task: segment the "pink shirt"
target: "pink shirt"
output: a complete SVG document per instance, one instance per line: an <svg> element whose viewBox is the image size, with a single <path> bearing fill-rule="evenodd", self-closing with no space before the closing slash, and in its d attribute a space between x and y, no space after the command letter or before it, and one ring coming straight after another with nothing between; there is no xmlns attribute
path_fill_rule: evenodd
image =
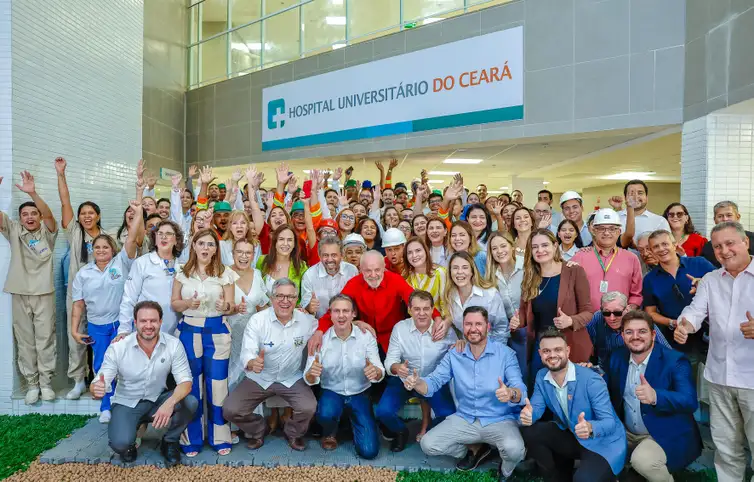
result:
<svg viewBox="0 0 754 482"><path fill-rule="evenodd" d="M643 299L642 294L642 274L641 267L638 257L631 252L617 247L618 252L605 275L601 265L593 248L587 252L580 252L572 257L571 261L579 264L585 271L589 281L592 307L596 310L600 309L602 293L600 287L602 280L608 281L607 291L619 291L628 297L628 303L641 307ZM607 267L613 254L612 250L610 253L600 253L602 263Z"/></svg>

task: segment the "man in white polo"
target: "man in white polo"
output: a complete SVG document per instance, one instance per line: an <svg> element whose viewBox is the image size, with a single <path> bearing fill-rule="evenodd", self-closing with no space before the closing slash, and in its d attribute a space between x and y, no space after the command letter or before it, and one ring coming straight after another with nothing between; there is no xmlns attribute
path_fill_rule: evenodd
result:
<svg viewBox="0 0 754 482"><path fill-rule="evenodd" d="M613 208L620 208L619 204L626 200L627 207L619 212L621 223L621 232L627 233L627 221L629 217L628 211L626 211L631 209L627 200L632 199L634 219L634 229L632 233L630 231L631 239L636 233L653 232L659 230L671 231L668 223L666 219L660 215L653 213L647 209L648 199L648 186L643 180L629 180L624 187L624 199L620 199L619 197L611 198L610 203ZM626 248L632 247L625 245L632 240L621 237L621 245ZM615 204L614 201L621 201Z"/></svg>

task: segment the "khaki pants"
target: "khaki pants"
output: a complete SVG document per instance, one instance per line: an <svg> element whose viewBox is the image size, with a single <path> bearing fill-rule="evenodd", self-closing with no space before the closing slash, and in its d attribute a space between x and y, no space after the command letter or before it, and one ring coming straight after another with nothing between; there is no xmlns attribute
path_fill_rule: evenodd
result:
<svg viewBox="0 0 754 482"><path fill-rule="evenodd" d="M635 434L627 430L626 431L631 467L640 475L650 482L673 482L674 478L670 474L667 468L667 458L665 453L661 446L649 435Z"/></svg>
<svg viewBox="0 0 754 482"><path fill-rule="evenodd" d="M718 482L740 482L744 480L747 456L743 445L748 442L750 451L754 452L754 389L734 388L709 382L711 436L716 448L714 461Z"/></svg>
<svg viewBox="0 0 754 482"><path fill-rule="evenodd" d="M66 299L67 321L68 357L68 365L67 376L75 382L83 382L88 371L87 352L87 346L77 343L72 336L72 303L71 288L69 285L69 289ZM79 333L87 333L87 329L86 310L83 310L79 325Z"/></svg>
<svg viewBox="0 0 754 482"><path fill-rule="evenodd" d="M55 293L43 295L12 295L12 303L13 331L17 349L17 361L19 370L29 386L50 386L56 363L55 324Z"/></svg>

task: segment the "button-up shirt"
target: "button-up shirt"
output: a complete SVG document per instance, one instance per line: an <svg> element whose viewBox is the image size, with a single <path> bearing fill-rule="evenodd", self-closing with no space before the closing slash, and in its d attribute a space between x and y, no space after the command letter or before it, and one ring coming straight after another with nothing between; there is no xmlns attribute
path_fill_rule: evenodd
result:
<svg viewBox="0 0 754 482"><path fill-rule="evenodd" d="M190 210L184 213L182 208L181 189L171 189L170 200L171 205L170 208L170 219L180 226L181 229L184 236L184 244L190 244L191 240L191 227L193 220Z"/></svg>
<svg viewBox="0 0 754 482"><path fill-rule="evenodd" d="M635 216L635 233L639 234L646 232L652 232L658 230L665 230L671 232L668 221L664 217L651 212L646 209L643 213ZM625 209L618 213L621 223L622 232L625 232L626 228L627 214Z"/></svg>
<svg viewBox="0 0 754 482"><path fill-rule="evenodd" d="M643 421L641 410L641 404L635 392L636 388L641 384L640 376L645 374L649 359L651 355L651 350L649 354L640 364L636 363L632 356L630 357L626 383L623 395L625 420L625 425L627 430L634 434L649 434L648 430Z"/></svg>
<svg viewBox="0 0 754 482"><path fill-rule="evenodd" d="M432 323L424 333L420 332L411 317L396 324L393 329L385 360L385 366L389 374L396 376L389 371L393 364L408 361L409 370L417 369L420 376L426 376L433 372L442 358L458 339L454 330L448 330L446 338L436 342L432 340Z"/></svg>
<svg viewBox="0 0 754 482"><path fill-rule="evenodd" d="M489 321L492 327L490 337L504 344L506 343L510 335L508 327L508 319L502 297L496 288L482 288L477 286L473 286L471 295L462 304L458 291L454 287L448 309L451 313L453 324L458 330L463 331L463 314L465 309L471 306L483 307L488 311Z"/></svg>
<svg viewBox="0 0 754 482"><path fill-rule="evenodd" d="M129 258L124 247L108 264L104 269L100 270L94 262L90 262L79 271L75 276L71 292L73 302L84 300L85 303L87 322L96 325L104 325L118 321L120 309L125 283L134 260Z"/></svg>
<svg viewBox="0 0 754 482"><path fill-rule="evenodd" d="M161 332L173 334L176 330L178 317L171 307L172 288L176 269L168 267L155 251L137 258L131 268L124 289L123 298L121 302L119 320L120 324L118 334L128 334L133 330L133 309L136 303L147 300L154 301L160 305L163 311L163 316Z"/></svg>
<svg viewBox="0 0 754 482"><path fill-rule="evenodd" d="M620 331L614 330L608 325L601 311L597 311L590 322L586 326L597 356L599 366L605 371L607 371L611 356L613 351L621 347L625 347L625 342ZM655 342L669 349L673 349L670 344L656 324L654 330Z"/></svg>
<svg viewBox="0 0 754 482"><path fill-rule="evenodd" d="M512 318L515 313L515 311L519 309L521 297L521 287L523 280L523 269L516 266L507 280L499 268L496 271L497 288L502 298L508 319Z"/></svg>
<svg viewBox="0 0 754 482"><path fill-rule="evenodd" d="M629 304L642 306L642 276L641 265L637 256L632 252L616 247L609 252L605 252L597 248L584 252L580 252L573 256L572 261L580 265L586 272L590 287L591 303L593 307L601 307L601 298L603 293L600 289L603 281L608 283L607 291L618 291L627 296ZM617 253L613 259L613 254L617 248ZM606 274L602 266L608 269Z"/></svg>
<svg viewBox="0 0 754 482"><path fill-rule="evenodd" d="M94 378L104 375L105 388L110 391L111 382L117 379L116 391L111 400L113 404L118 404L133 408L142 400L155 401L166 388L167 375L171 372L177 384L193 381L191 372L184 347L178 338L162 332L151 356L147 355L139 345L136 332L131 334L119 342L110 345L106 350L101 368Z"/></svg>
<svg viewBox="0 0 754 482"><path fill-rule="evenodd" d="M312 294L315 294L320 304L315 316L320 319L328 310L330 299L341 292L348 281L352 278L358 275L358 269L351 264L341 260L338 272L334 275L329 275L322 262L317 263L305 272L302 279L301 288L302 292L301 299L301 306L304 307L308 306L312 299Z"/></svg>
<svg viewBox="0 0 754 482"><path fill-rule="evenodd" d="M34 232L30 232L19 222L11 219L4 212L0 212L0 232L8 241L10 245L10 264L5 282L4 291L8 293L23 295L42 295L54 292L53 266L54 262L54 246L59 231L51 232L42 219L40 229Z"/></svg>
<svg viewBox="0 0 754 482"><path fill-rule="evenodd" d="M383 380L385 375L385 369L380 358L375 338L369 333L364 333L359 329L353 326L349 336L345 340L339 339L333 326L323 336L322 344L319 354L319 359L322 366L322 375L312 383L305 379L306 384L313 385L319 383L323 388L345 396L352 396L364 392L370 386L370 380L366 378L364 371L367 359L382 372L378 380L371 381L371 383L377 383ZM304 373L308 372L316 357L309 355Z"/></svg>
<svg viewBox="0 0 754 482"><path fill-rule="evenodd" d="M430 397L453 378L457 403L456 414L471 424L478 419L482 426L507 420L517 420L526 398L526 390L514 351L506 346L488 338L486 347L478 359L474 358L469 343L461 354L454 349L449 350L432 373L423 379L427 384L428 390L426 396ZM503 382L510 388L517 388L521 393L521 403L501 403L494 393L499 387L498 378L502 378Z"/></svg>
<svg viewBox="0 0 754 482"><path fill-rule="evenodd" d="M754 389L754 340L745 339L740 330L740 325L747 321L746 312L754 313L754 262L750 262L746 269L735 278L722 267L705 275L699 284L691 304L684 309L679 318L686 318L698 331L705 317L709 317L710 343L704 374L707 380L713 383L737 388Z"/></svg>
<svg viewBox="0 0 754 482"><path fill-rule="evenodd" d="M250 360L257 357L261 349L264 349L264 368L260 374L246 369L246 376L257 383L265 390L276 381L289 388L303 376L303 361L307 342L317 328L316 321L313 317L298 310L294 310L292 319L284 324L279 321L274 310L274 306L252 315L245 328L240 357L241 366L247 367Z"/></svg>
<svg viewBox="0 0 754 482"><path fill-rule="evenodd" d="M183 272L183 267L181 266L176 268L176 273L175 280L181 283L181 299L188 300L195 296L200 302L200 306L196 309L186 309L183 313L184 316L196 317L215 317L223 315L216 308L216 302L221 299L224 299L224 286L231 285L234 283L230 268L225 268L220 276L209 276L203 281L196 270L188 278ZM223 300L227 302L232 300Z"/></svg>
<svg viewBox="0 0 754 482"><path fill-rule="evenodd" d="M576 378L575 367L572 362L569 361L567 366L566 377L562 387L557 383L552 376L552 372L548 370L544 378L544 380L550 383L554 387L556 396L569 425L571 424L568 414L569 414L568 405L568 382L576 382Z"/></svg>

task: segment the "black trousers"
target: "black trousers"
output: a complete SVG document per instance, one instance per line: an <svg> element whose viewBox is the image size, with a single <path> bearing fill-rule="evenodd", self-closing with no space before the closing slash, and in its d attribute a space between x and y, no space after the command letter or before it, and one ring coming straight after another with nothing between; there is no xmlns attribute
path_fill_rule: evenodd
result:
<svg viewBox="0 0 754 482"><path fill-rule="evenodd" d="M541 474L547 482L611 482L616 480L609 463L600 455L581 446L575 436L569 431L560 429L555 422L548 422L540 421L530 426L521 428L521 433L527 448L527 452L536 462ZM580 460L579 468L574 472L574 463L576 459Z"/></svg>

